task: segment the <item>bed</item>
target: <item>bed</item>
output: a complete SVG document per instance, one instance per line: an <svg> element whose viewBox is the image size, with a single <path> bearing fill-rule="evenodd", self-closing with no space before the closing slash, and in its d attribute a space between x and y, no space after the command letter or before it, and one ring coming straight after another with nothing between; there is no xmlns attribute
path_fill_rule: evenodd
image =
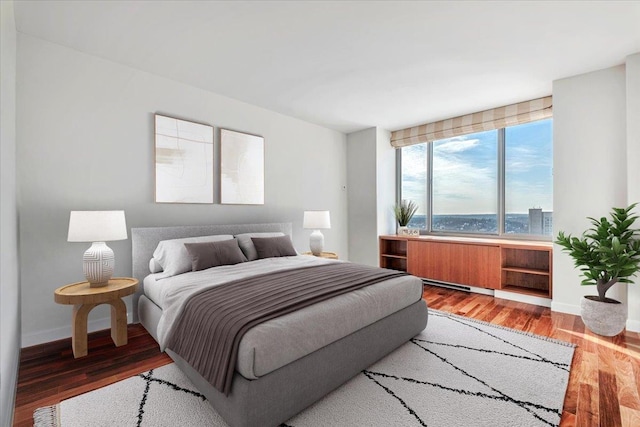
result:
<svg viewBox="0 0 640 427"><path fill-rule="evenodd" d="M264 329L276 331L280 337L268 341L277 346L277 339L285 340L281 347L286 347L296 335L307 334L308 339L300 339L306 345L289 347L275 358L268 353L274 350L264 343L264 330L253 333L263 325L248 331L241 343L237 366L231 381L231 391L228 395L215 388L197 371L181 357L170 349L165 350L168 354L231 427L278 425L301 411L407 341L425 328L427 321L426 303L421 298L421 283L410 275L380 283L346 295L343 301L337 297L290 314L296 327L282 332L278 319L265 323ZM163 341L162 333L171 308L166 306L155 285L149 262L159 242L164 240L199 236L222 235L237 235L245 233L281 233L291 236L291 223L132 228L132 240L133 274L142 285L134 298L138 320L159 343ZM348 304L359 304L367 309L357 309L362 319L353 320L356 330L347 333L338 331L329 333L340 334L337 340L318 332L316 321L302 321L317 316L327 316L327 310L344 310ZM331 261L308 256L298 256L272 260L252 261L245 266L221 268L229 274L236 274L242 268L251 268L261 272L273 265L308 265ZM244 343L252 337L267 347L256 350L242 350ZM205 272L183 274L173 282L193 280L191 276L201 278ZM336 324L323 330L340 329L340 324ZM311 332L299 326L305 324L310 325ZM332 314L329 318L340 318L340 314ZM267 355L258 360L256 353ZM420 290L416 298L416 285ZM359 321L367 324L357 326Z"/></svg>

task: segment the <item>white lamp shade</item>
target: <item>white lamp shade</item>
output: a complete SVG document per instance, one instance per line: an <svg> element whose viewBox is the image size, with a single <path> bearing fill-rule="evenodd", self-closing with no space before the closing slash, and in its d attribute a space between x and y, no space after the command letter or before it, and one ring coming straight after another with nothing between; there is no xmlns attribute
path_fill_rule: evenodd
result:
<svg viewBox="0 0 640 427"><path fill-rule="evenodd" d="M308 229L327 229L331 228L330 221L330 215L329 211L305 211L304 214L303 224L303 228Z"/></svg>
<svg viewBox="0 0 640 427"><path fill-rule="evenodd" d="M71 211L69 224L68 237L68 242L101 242L121 240L127 239L127 231L124 211Z"/></svg>

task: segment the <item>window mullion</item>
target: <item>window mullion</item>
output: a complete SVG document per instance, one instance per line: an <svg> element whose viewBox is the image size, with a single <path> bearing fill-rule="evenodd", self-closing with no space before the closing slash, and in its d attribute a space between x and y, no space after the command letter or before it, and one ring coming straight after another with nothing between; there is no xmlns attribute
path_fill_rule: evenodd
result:
<svg viewBox="0 0 640 427"><path fill-rule="evenodd" d="M428 142L427 151L428 155L427 156L427 196L428 206L426 214L427 216L427 232L430 233L433 231L432 225L433 217L433 142Z"/></svg>
<svg viewBox="0 0 640 427"><path fill-rule="evenodd" d="M498 198L497 202L498 222L497 227L498 233L501 237L505 232L505 223L506 217L505 206L505 128L498 129L498 190Z"/></svg>

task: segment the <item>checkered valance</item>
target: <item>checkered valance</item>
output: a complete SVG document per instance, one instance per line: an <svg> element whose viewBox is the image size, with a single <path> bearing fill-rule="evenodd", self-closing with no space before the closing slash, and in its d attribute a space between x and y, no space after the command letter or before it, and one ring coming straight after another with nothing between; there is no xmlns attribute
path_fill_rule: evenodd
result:
<svg viewBox="0 0 640 427"><path fill-rule="evenodd" d="M492 130L544 119L552 118L552 96L546 97L492 109L484 111L426 124L392 132L391 137L391 145L396 148L403 147L425 142L430 142L441 139L472 133Z"/></svg>

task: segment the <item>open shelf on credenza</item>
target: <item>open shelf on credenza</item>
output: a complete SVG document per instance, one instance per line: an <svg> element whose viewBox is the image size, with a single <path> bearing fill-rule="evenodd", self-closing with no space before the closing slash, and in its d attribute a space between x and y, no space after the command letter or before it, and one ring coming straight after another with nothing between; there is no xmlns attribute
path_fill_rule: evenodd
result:
<svg viewBox="0 0 640 427"><path fill-rule="evenodd" d="M514 267L504 267L503 266L502 271L506 271L518 273L529 274L547 276L551 275L549 274L551 273L547 270L535 269L526 268Z"/></svg>
<svg viewBox="0 0 640 427"><path fill-rule="evenodd" d="M501 290L509 292L513 292L547 298L551 298L551 260L552 254L550 246L541 246L543 247L518 245L510 246L506 245L501 248Z"/></svg>
<svg viewBox="0 0 640 427"><path fill-rule="evenodd" d="M407 271L407 240L403 238L397 238L389 237L391 238L380 239L379 249L380 251L380 267L404 271Z"/></svg>
<svg viewBox="0 0 640 427"><path fill-rule="evenodd" d="M407 258L406 255L402 256L404 255L386 254L382 254L382 256L388 258L405 259Z"/></svg>
<svg viewBox="0 0 640 427"><path fill-rule="evenodd" d="M527 295L539 297L544 298L549 298L549 291L545 289L539 289L527 288L520 286L511 285L507 285L502 287L501 291L512 292Z"/></svg>

